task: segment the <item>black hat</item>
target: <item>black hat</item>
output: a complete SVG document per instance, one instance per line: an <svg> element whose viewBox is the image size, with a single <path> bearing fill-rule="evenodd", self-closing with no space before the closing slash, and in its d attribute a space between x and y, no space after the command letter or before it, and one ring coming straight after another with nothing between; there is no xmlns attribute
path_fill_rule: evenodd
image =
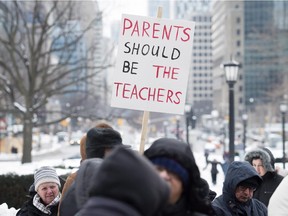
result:
<svg viewBox="0 0 288 216"><path fill-rule="evenodd" d="M86 145L86 152L87 158L103 158L104 156L104 150L107 148L112 148L116 146L121 145L125 147L131 147L127 145L123 145L122 140L122 138L119 132L111 128L97 128L93 127L95 128L90 129L87 134Z"/></svg>
<svg viewBox="0 0 288 216"><path fill-rule="evenodd" d="M240 182L238 185L248 186L254 188L258 188L258 187L262 182L260 178L256 177L252 177L247 179L246 179Z"/></svg>

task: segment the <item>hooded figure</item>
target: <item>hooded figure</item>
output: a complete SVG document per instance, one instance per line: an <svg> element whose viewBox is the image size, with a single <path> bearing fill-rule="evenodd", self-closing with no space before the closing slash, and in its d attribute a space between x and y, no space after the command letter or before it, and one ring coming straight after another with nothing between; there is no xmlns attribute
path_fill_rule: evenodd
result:
<svg viewBox="0 0 288 216"><path fill-rule="evenodd" d="M133 151L122 147L117 147L111 151L110 155L106 157L96 174L92 180L93 184L89 188L89 199L82 208L76 215L83 216L102 216L106 215L121 216L154 216L158 215L161 210L167 203L169 195L169 188L165 181L161 179L151 163L145 158Z"/></svg>
<svg viewBox="0 0 288 216"><path fill-rule="evenodd" d="M87 159L82 162L79 169L77 173L77 176L75 180L72 184L67 191L63 200L64 200L63 204L59 210L59 215L64 216L68 216L75 215L83 206L88 199L89 195L88 191L89 187L93 184L94 180L96 177L95 176L103 160L104 159L98 158L90 158L92 159Z"/></svg>
<svg viewBox="0 0 288 216"><path fill-rule="evenodd" d="M180 198L175 203L170 201L170 204L166 206L164 210L162 215L177 216L196 215L200 213L207 215L213 215L213 211L209 197L210 193L209 187L207 182L200 177L200 173L192 152L188 144L175 139L167 138L160 138L152 143L152 145L143 154L157 167L162 167L172 174L178 176L182 183L183 191ZM217 195L214 192L212 199ZM159 173L161 176L161 172L159 169Z"/></svg>
<svg viewBox="0 0 288 216"><path fill-rule="evenodd" d="M263 179L263 183L257 189L254 193L253 198L255 198L259 200L265 204L267 206L268 206L270 198L278 186L281 182L283 178L283 176L279 175L274 169L274 161L275 160L271 160L271 157L267 151L268 150L256 149L249 152L245 155L245 160L249 162L255 169L262 178ZM273 158L274 159L274 158L271 152L270 152Z"/></svg>
<svg viewBox="0 0 288 216"><path fill-rule="evenodd" d="M253 199L251 193L262 183L262 179L251 165L247 162L234 161L230 165L227 171L224 182L222 191L222 195L221 195L213 200L212 205L215 211L217 216L236 216L240 215L255 216L267 216L267 209L265 205L256 199ZM241 192L246 194L244 194L239 197L237 194L238 189Z"/></svg>

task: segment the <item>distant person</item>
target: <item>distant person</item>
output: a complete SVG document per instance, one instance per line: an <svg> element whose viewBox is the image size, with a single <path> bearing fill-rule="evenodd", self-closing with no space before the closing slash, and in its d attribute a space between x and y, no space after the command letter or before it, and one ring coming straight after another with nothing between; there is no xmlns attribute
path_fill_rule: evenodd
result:
<svg viewBox="0 0 288 216"><path fill-rule="evenodd" d="M217 183L217 176L219 172L217 168L218 164L222 165L220 164L222 163L218 162L215 158L213 161L209 161L209 162L211 165L211 176L213 185L216 185Z"/></svg>
<svg viewBox="0 0 288 216"><path fill-rule="evenodd" d="M271 216L286 216L288 213L288 194L287 190L288 186L288 176L286 176L281 182L275 190L270 199L268 206L268 215Z"/></svg>
<svg viewBox="0 0 288 216"><path fill-rule="evenodd" d="M222 195L216 198L212 201L212 205L214 209L217 216L267 216L267 208L263 203L258 200L253 198L253 194L256 189L260 186L262 182L261 178L255 170L248 162L235 161L230 164L228 169L227 174L225 178L222 191Z"/></svg>
<svg viewBox="0 0 288 216"><path fill-rule="evenodd" d="M169 186L158 174L152 165L147 159L136 152L119 146L112 150L111 154L105 158L98 169L97 163L95 169L96 171L91 180L92 185L88 189L89 198L88 199L76 216L158 216L167 203L169 198ZM78 184L80 179L77 177L76 184ZM83 182L83 188L85 188L85 182ZM77 195L77 202L80 197Z"/></svg>
<svg viewBox="0 0 288 216"><path fill-rule="evenodd" d="M213 211L210 200L213 200L216 195L216 193L209 190L209 186L207 182L200 177L200 173L192 152L188 144L185 143L176 139L168 138L161 138L154 141L148 149L143 154L154 164L160 175L170 186L171 190L169 204L164 209L161 216L177 216L179 215L184 216L201 214L202 215L213 215Z"/></svg>
<svg viewBox="0 0 288 216"><path fill-rule="evenodd" d="M247 161L254 167L258 174L262 177L263 181L263 182L257 189L253 194L253 198L255 198L262 202L267 206L271 197L275 190L281 182L283 178L283 176L279 175L274 169L274 161L272 161L270 156L268 152L263 149L254 149L253 151L247 152L244 158Z"/></svg>
<svg viewBox="0 0 288 216"><path fill-rule="evenodd" d="M121 134L115 130L109 125L105 123L100 123L95 126L97 127L92 128L88 131L86 136L82 138L84 141L82 139L80 146L80 150L82 158L82 161L86 159L95 158L100 158L102 159L108 155L115 146L121 145L127 147L127 145L123 145L122 140ZM64 186L65 189L63 193L63 196L60 202L59 211L59 216L68 216L73 215L80 209L77 209L76 201L75 196L75 192L70 191L68 196L68 192L74 181L77 175L77 172L68 177L66 181L67 182ZM70 189L73 190L75 189Z"/></svg>
<svg viewBox="0 0 288 216"><path fill-rule="evenodd" d="M34 182L36 194L35 192L28 201L26 201L17 213L16 216L55 216L57 215L59 202L61 197L60 188L60 180L54 168L46 166L40 168L35 172L34 177Z"/></svg>

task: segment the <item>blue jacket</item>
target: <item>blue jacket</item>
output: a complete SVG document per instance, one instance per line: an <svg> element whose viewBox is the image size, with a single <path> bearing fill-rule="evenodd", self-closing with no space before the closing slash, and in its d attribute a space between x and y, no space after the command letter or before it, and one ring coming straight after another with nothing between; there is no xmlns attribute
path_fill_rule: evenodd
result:
<svg viewBox="0 0 288 216"><path fill-rule="evenodd" d="M245 180L253 177L257 178L259 183L261 184L262 180L254 168L247 162L234 161L236 162L232 162L228 169L225 179L222 191L222 195L216 198L212 203L213 208L217 215L222 216L267 216L267 209L265 205L261 202L253 198L246 203L242 203L238 202L235 196L235 192L237 185L241 182Z"/></svg>

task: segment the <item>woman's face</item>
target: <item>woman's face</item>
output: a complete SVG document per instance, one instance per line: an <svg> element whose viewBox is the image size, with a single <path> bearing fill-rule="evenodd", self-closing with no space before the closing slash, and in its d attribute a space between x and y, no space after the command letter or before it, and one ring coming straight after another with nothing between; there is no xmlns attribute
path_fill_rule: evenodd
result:
<svg viewBox="0 0 288 216"><path fill-rule="evenodd" d="M253 159L252 161L252 165L260 176L264 176L266 173L266 171L263 165L263 163L261 159Z"/></svg>
<svg viewBox="0 0 288 216"><path fill-rule="evenodd" d="M43 204L48 205L50 203L58 196L59 192L59 188L57 184L55 183L49 182L51 183L42 183L38 188L37 192L39 196L40 196L43 203Z"/></svg>
<svg viewBox="0 0 288 216"><path fill-rule="evenodd" d="M175 174L171 172L160 166L156 166L158 172L161 178L162 178L167 182L170 187L170 193L169 202L170 204L174 204L178 201L181 196L183 191L183 187L182 182L179 177Z"/></svg>

